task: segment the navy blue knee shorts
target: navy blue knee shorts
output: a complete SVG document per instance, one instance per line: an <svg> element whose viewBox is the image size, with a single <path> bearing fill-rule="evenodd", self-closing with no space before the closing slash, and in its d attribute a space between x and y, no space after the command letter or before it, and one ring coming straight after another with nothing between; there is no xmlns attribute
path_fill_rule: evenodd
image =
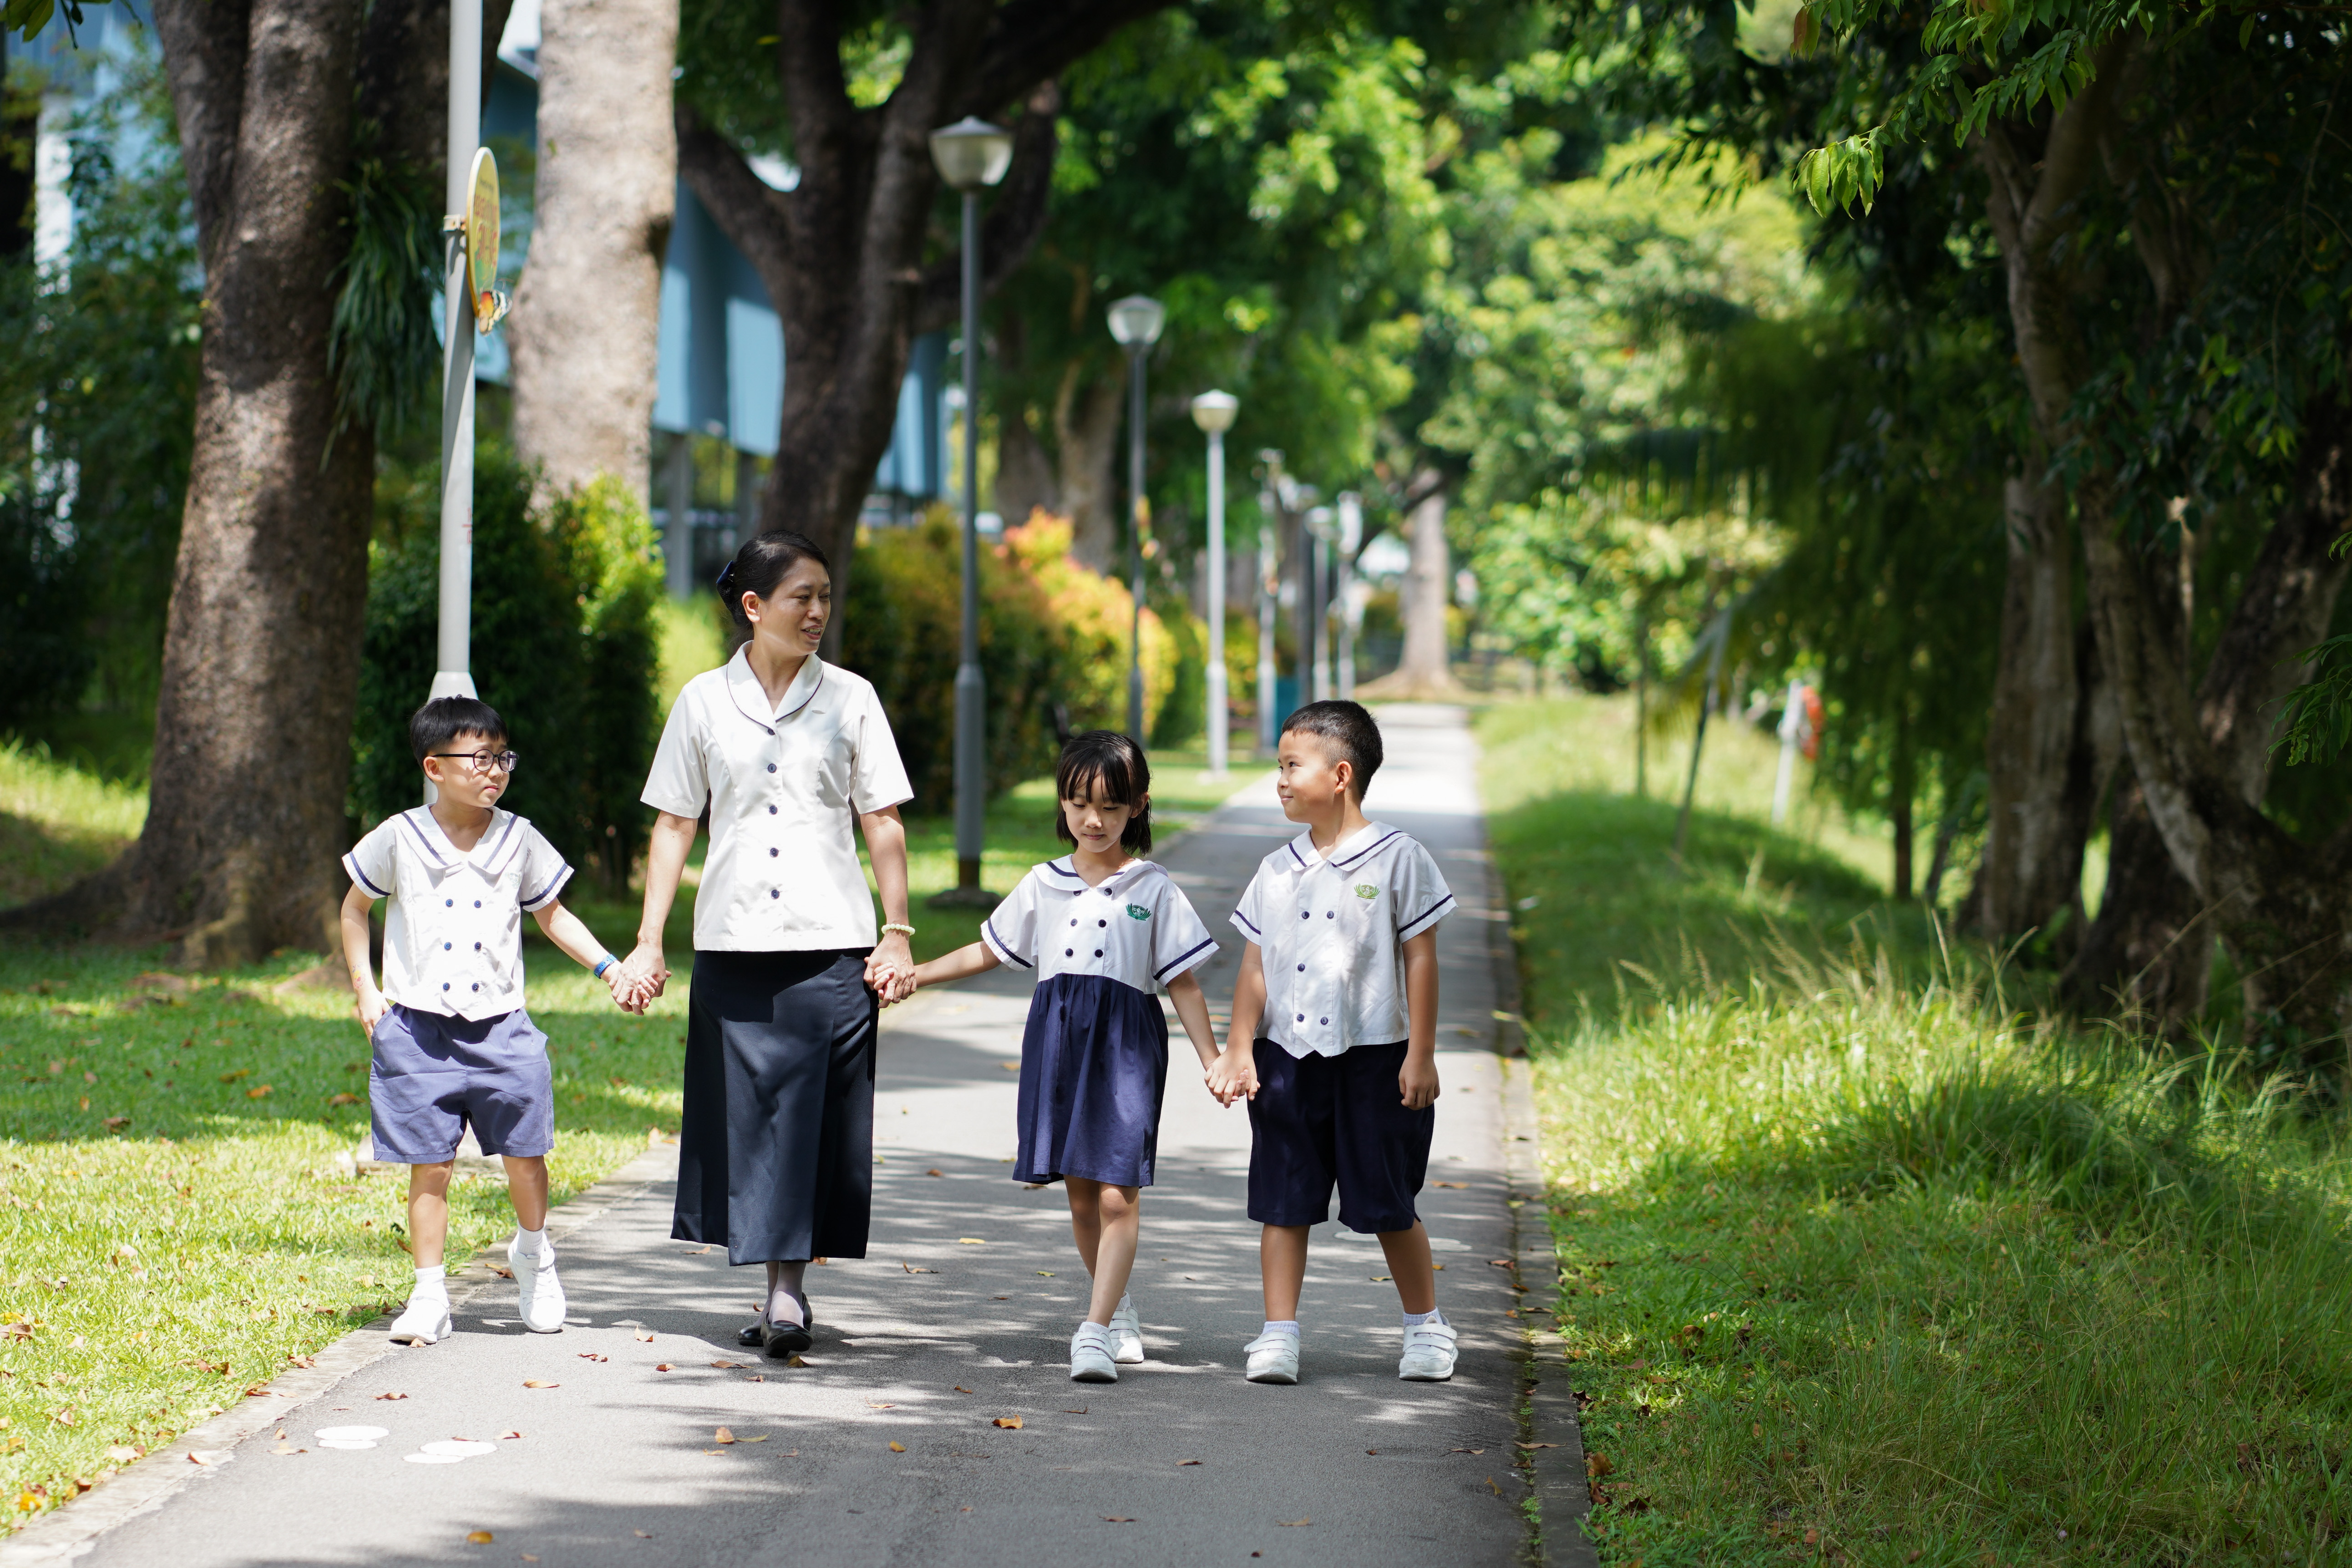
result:
<svg viewBox="0 0 2352 1568"><path fill-rule="evenodd" d="M552 1089L545 1038L522 1009L475 1021L394 1005L383 1015L373 1036L370 1094L373 1147L376 1159L404 1163L435 1163L453 1158L466 1126L472 1125L484 1154L531 1157L548 1154L552 1144Z"/></svg>
<svg viewBox="0 0 2352 1568"><path fill-rule="evenodd" d="M1280 1046L1261 1038L1255 1050L1260 1089L1248 1103L1253 1136L1248 1190L1248 1217L1265 1225L1306 1226L1328 1219L1330 1194L1337 1185L1340 1223L1362 1234L1409 1229L1417 1220L1414 1199L1424 1181L1434 1125L1434 1106L1413 1111L1403 1107L1398 1079L1407 1048L1404 1043L1355 1047L1338 1056L1293 1057Z"/></svg>

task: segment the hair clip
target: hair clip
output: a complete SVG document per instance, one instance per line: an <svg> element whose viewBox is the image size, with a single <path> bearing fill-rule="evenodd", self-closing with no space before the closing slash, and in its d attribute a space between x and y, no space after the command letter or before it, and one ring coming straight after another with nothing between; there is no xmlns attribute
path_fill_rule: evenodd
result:
<svg viewBox="0 0 2352 1568"><path fill-rule="evenodd" d="M716 578L716 586L719 592L724 593L730 588L735 574L736 563L730 559L721 568Z"/></svg>

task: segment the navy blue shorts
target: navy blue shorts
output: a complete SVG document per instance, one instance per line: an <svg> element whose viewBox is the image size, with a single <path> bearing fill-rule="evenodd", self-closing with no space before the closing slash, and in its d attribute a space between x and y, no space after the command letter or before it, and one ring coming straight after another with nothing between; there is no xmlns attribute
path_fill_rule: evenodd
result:
<svg viewBox="0 0 2352 1568"><path fill-rule="evenodd" d="M1361 1234L1409 1230L1417 1221L1414 1199L1424 1182L1434 1124L1434 1106L1414 1110L1404 1108L1398 1082L1407 1044L1357 1046L1338 1056L1293 1057L1280 1046L1263 1039L1255 1043L1258 1095L1248 1102L1253 1137L1248 1188L1248 1217L1263 1224L1300 1227L1327 1220L1331 1190L1339 1189L1340 1223Z"/></svg>
<svg viewBox="0 0 2352 1568"><path fill-rule="evenodd" d="M520 1157L543 1156L552 1145L552 1087L545 1038L521 1008L488 1018L470 1020L394 1005L387 1009L373 1031L370 1079L373 1143L376 1159L403 1163L437 1163L453 1158L466 1126L471 1124L484 1153Z"/></svg>

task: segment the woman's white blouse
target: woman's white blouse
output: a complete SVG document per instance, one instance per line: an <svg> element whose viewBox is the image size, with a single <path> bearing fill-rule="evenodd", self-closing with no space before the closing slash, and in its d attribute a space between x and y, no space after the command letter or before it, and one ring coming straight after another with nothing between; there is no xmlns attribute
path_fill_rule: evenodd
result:
<svg viewBox="0 0 2352 1568"><path fill-rule="evenodd" d="M1187 899L1160 865L1147 860L1132 861L1095 887L1088 887L1067 857L1034 867L983 922L982 939L999 960L1037 972L1041 982L1063 974L1105 976L1148 994L1213 958L1218 946Z"/></svg>
<svg viewBox="0 0 2352 1568"><path fill-rule="evenodd" d="M688 818L709 813L709 844L696 900L693 943L706 951L804 951L871 947L878 938L872 897L854 844L855 818L910 800L912 790L879 700L867 680L812 656L772 710L740 648L726 665L688 680L672 708L641 800L660 811Z"/></svg>

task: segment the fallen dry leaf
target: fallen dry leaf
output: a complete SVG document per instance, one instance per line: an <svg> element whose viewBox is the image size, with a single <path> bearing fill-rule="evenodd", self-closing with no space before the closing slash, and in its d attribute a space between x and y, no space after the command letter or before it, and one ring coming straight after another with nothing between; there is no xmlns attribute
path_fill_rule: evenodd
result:
<svg viewBox="0 0 2352 1568"><path fill-rule="evenodd" d="M1088 1413L1088 1407L1078 1407L1073 1408L1064 1407L1060 1413L1076 1415L1084 1415Z"/></svg>
<svg viewBox="0 0 2352 1568"><path fill-rule="evenodd" d="M894 1440L888 1443L888 1449L895 1453L904 1453L906 1449L902 1444Z"/></svg>
<svg viewBox="0 0 2352 1568"><path fill-rule="evenodd" d="M1203 1463L1195 1458L1177 1462L1178 1468L1199 1466Z"/></svg>
<svg viewBox="0 0 2352 1568"><path fill-rule="evenodd" d="M525 1436L520 1430L509 1430L501 1435L502 1438L508 1440L514 1440L520 1439Z"/></svg>
<svg viewBox="0 0 2352 1568"><path fill-rule="evenodd" d="M768 1440L769 1435L756 1435L743 1437L738 1440L746 1443L755 1443Z"/></svg>
<svg viewBox="0 0 2352 1568"><path fill-rule="evenodd" d="M373 1397L379 1401L390 1401L405 1400L410 1396L404 1393L383 1393Z"/></svg>
<svg viewBox="0 0 2352 1568"><path fill-rule="evenodd" d="M730 1445L738 1441L730 1428L723 1426L715 1428L714 1441L721 1445Z"/></svg>
<svg viewBox="0 0 2352 1568"><path fill-rule="evenodd" d="M1456 1447L1449 1451L1454 1454L1461 1454L1482 1455L1486 1450L1483 1447Z"/></svg>
<svg viewBox="0 0 2352 1568"><path fill-rule="evenodd" d="M1018 1415L1010 1416L1001 1416L992 1419L992 1426L999 1428L1013 1430L1023 1429L1024 1418Z"/></svg>
<svg viewBox="0 0 2352 1568"><path fill-rule="evenodd" d="M1613 1462L1604 1454L1597 1452L1589 1452L1586 1457L1586 1467L1589 1478L1596 1479L1612 1474L1615 1468Z"/></svg>
<svg viewBox="0 0 2352 1568"><path fill-rule="evenodd" d="M961 1385L953 1385L953 1391L960 1394L970 1394L974 1391L972 1391Z"/></svg>
<svg viewBox="0 0 2352 1568"><path fill-rule="evenodd" d="M1129 1516L1100 1516L1104 1521L1116 1523L1135 1522L1135 1518Z"/></svg>
<svg viewBox="0 0 2352 1568"><path fill-rule="evenodd" d="M788 1367L796 1368L803 1368L807 1364L801 1356L795 1354L788 1357L786 1363Z"/></svg>
<svg viewBox="0 0 2352 1568"><path fill-rule="evenodd" d="M109 1447L105 1451L105 1458L117 1464L127 1464L140 1458L142 1451L131 1447L117 1445ZM282 1438L284 1435L281 1431L278 1436Z"/></svg>
<svg viewBox="0 0 2352 1568"><path fill-rule="evenodd" d="M1515 1260L1510 1258L1488 1259L1488 1265L1493 1267L1510 1268L1514 1266Z"/></svg>
<svg viewBox="0 0 2352 1568"><path fill-rule="evenodd" d="M986 1245L984 1238L968 1237L961 1237L957 1239L959 1245Z"/></svg>
<svg viewBox="0 0 2352 1568"><path fill-rule="evenodd" d="M1432 1184L1436 1188L1466 1189L1468 1184L1451 1182L1439 1181Z"/></svg>
<svg viewBox="0 0 2352 1568"><path fill-rule="evenodd" d="M1000 1067L1005 1070L1018 1072L1021 1064L1018 1060L1000 1062Z"/></svg>
<svg viewBox="0 0 2352 1568"><path fill-rule="evenodd" d="M1304 1518L1294 1521L1276 1521L1279 1527L1292 1528L1307 1526L1311 1524L1311 1518Z"/></svg>
<svg viewBox="0 0 2352 1568"><path fill-rule="evenodd" d="M639 1530L632 1532L639 1539L652 1539L652 1533Z"/></svg>
<svg viewBox="0 0 2352 1568"><path fill-rule="evenodd" d="M102 1125L110 1131L119 1131L130 1123L131 1118L127 1116L112 1116L102 1119Z"/></svg>
<svg viewBox="0 0 2352 1568"><path fill-rule="evenodd" d="M192 1451L186 1454L187 1462L200 1466L206 1466L209 1462Z"/></svg>
<svg viewBox="0 0 2352 1568"><path fill-rule="evenodd" d="M467 1533L466 1540L468 1544L488 1544L493 1542L494 1537L492 1531L478 1530Z"/></svg>
<svg viewBox="0 0 2352 1568"><path fill-rule="evenodd" d="M751 1364L726 1361L717 1361L710 1363L713 1368L725 1370L740 1369Z"/></svg>
<svg viewBox="0 0 2352 1568"><path fill-rule="evenodd" d="M327 1104L331 1108L360 1104L360 1097L345 1090L329 1098Z"/></svg>
<svg viewBox="0 0 2352 1568"><path fill-rule="evenodd" d="M655 1339L655 1333L649 1331L634 1331L634 1337L640 1342L650 1342Z"/></svg>
<svg viewBox="0 0 2352 1568"><path fill-rule="evenodd" d="M1548 1442L1532 1442L1519 1441L1515 1446L1526 1450L1546 1449L1556 1448L1559 1445Z"/></svg>
<svg viewBox="0 0 2352 1568"><path fill-rule="evenodd" d="M580 1359L584 1359L598 1363L605 1363L609 1361L609 1356L596 1352L578 1352Z"/></svg>
<svg viewBox="0 0 2352 1568"><path fill-rule="evenodd" d="M247 1090L246 1094L247 1099L257 1099L268 1096L273 1092L273 1085L265 1083Z"/></svg>
<svg viewBox="0 0 2352 1568"><path fill-rule="evenodd" d="M894 1408L896 1405L888 1403L882 1403L867 1402L870 1407L877 1410Z"/></svg>
<svg viewBox="0 0 2352 1568"><path fill-rule="evenodd" d="M543 1389L560 1387L560 1383L542 1380L525 1380L523 1384L526 1388L538 1389Z"/></svg>
<svg viewBox="0 0 2352 1568"><path fill-rule="evenodd" d="M674 1370L672 1363L664 1363L656 1364L655 1370L661 1372L668 1372Z"/></svg>
<svg viewBox="0 0 2352 1568"><path fill-rule="evenodd" d="M945 1173L936 1168L932 1168L926 1171L925 1175L931 1177L942 1177Z"/></svg>

